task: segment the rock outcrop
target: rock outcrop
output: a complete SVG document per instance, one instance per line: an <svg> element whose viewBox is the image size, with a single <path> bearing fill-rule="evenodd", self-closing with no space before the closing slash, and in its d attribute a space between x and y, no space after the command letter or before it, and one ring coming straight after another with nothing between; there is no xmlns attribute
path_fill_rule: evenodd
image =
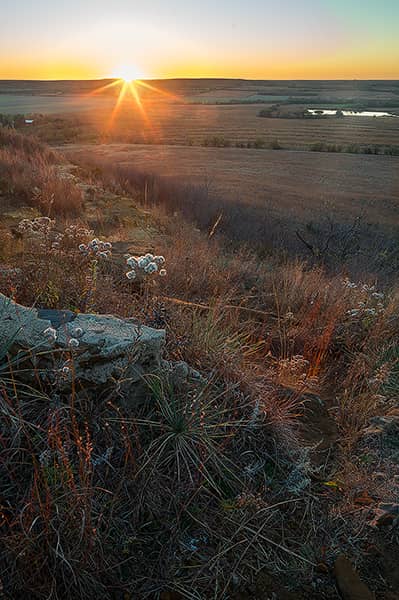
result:
<svg viewBox="0 0 399 600"><path fill-rule="evenodd" d="M0 360L7 354L17 366L30 361L38 372L60 372L65 386L72 378L84 387L114 384L128 388L143 381L143 375L158 372L163 369L170 370L170 364L163 360L162 356L165 339L165 331L141 325L133 319L122 319L111 315L75 314L70 311L40 310L19 305L3 295L0 295ZM184 370L185 376L189 376L190 368Z"/></svg>
<svg viewBox="0 0 399 600"><path fill-rule="evenodd" d="M334 572L338 587L343 600L375 600L375 596L360 578L357 572L352 565L348 558L341 554L336 560L334 566Z"/></svg>

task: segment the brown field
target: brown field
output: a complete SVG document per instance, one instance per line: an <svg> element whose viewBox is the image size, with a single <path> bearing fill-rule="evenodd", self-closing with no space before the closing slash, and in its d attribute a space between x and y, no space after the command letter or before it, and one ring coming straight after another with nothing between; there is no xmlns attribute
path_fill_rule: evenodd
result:
<svg viewBox="0 0 399 600"><path fill-rule="evenodd" d="M201 144L207 136L221 136L232 143L250 141L262 138L268 143L277 138L282 145L288 148L305 148L318 141L325 141L329 143L348 144L355 143L362 144L399 144L399 119L348 118L344 120L336 119L329 121L313 121L276 119L263 119L258 117L259 105L215 106L191 106L171 105L166 108L155 105L148 108L148 128L141 126L142 135L161 143L185 143L189 141ZM136 126L140 130L140 117L130 122L126 117L126 126L131 128L131 135L135 135Z"/></svg>
<svg viewBox="0 0 399 600"><path fill-rule="evenodd" d="M30 131L50 143L67 143L73 141L113 141L117 142L193 145L245 145L259 140L267 146L277 140L286 149L305 150L318 143L338 145L344 152L349 145L366 146L399 146L399 118L347 117L316 120L271 118L259 118L259 111L278 102L282 113L318 107L368 109L399 113L399 82L338 81L334 82L214 80L166 80L150 82L159 92L137 85L142 104L140 108L129 93L116 111L115 107L120 86L107 87L101 92L102 87L109 85L109 81L65 82L0 82L0 113L36 114L35 122Z"/></svg>
<svg viewBox="0 0 399 600"><path fill-rule="evenodd" d="M323 120L287 119L259 118L258 114L263 105L209 105L195 104L189 105L164 102L147 102L143 113L131 104L122 108L112 122L111 117L111 109L104 109L104 99L92 99L93 110L79 113L80 118L79 129L76 133L78 140L84 141L84 136L97 140L163 144L202 145L214 137L220 138L221 144L244 144L260 139L269 144L276 140L286 149L309 149L311 145L320 142L345 146L353 144L366 146L371 145L399 145L399 118L347 117L343 119L336 118ZM50 125L45 121L32 128L33 132L45 138Z"/></svg>
<svg viewBox="0 0 399 600"><path fill-rule="evenodd" d="M74 156L81 160L88 156L93 160L106 161L115 165L131 166L146 173L152 173L186 182L209 186L212 193L236 202L260 206L278 215L290 216L295 220L307 221L329 212L349 218L365 213L368 222L384 225L397 225L399 221L399 157L342 154L223 148L210 148L148 145L106 144L96 146L72 145L61 148L67 156Z"/></svg>

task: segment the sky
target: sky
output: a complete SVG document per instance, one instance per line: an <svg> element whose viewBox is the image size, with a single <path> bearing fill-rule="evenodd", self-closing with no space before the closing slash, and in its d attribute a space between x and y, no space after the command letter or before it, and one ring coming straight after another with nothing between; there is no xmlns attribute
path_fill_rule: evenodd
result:
<svg viewBox="0 0 399 600"><path fill-rule="evenodd" d="M130 74L133 78L196 77L234 77L268 79L399 79L399 0L242 0L67 0L0 0L0 79L93 79Z"/></svg>

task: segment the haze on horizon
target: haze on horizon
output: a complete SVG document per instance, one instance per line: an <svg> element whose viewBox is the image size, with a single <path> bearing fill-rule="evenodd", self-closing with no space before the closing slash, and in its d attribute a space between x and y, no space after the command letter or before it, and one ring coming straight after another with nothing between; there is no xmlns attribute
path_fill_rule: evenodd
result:
<svg viewBox="0 0 399 600"><path fill-rule="evenodd" d="M3 8L0 29L0 79L93 79L116 76L127 66L139 77L148 78L181 77L233 77L275 79L399 79L399 1L383 0L378 4L371 0L288 0L278 5L272 0L203 0L202 4L189 0L153 0L151 4L132 0L84 0L72 0L68 3L58 0L41 0L38 4L27 0L20 0Z"/></svg>

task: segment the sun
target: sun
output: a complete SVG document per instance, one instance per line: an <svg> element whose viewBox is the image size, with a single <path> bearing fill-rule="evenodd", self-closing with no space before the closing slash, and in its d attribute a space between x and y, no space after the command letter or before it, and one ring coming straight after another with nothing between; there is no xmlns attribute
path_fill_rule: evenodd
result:
<svg viewBox="0 0 399 600"><path fill-rule="evenodd" d="M125 81L126 82L130 82L139 80L143 78L143 74L139 70L133 66L129 65L124 65L117 69L114 74L113 78Z"/></svg>
<svg viewBox="0 0 399 600"><path fill-rule="evenodd" d="M143 79L145 75L132 66L123 66L116 70L105 79L111 79L111 81L102 86L90 91L89 96L99 95L108 92L115 87L116 95L116 100L109 119L107 130L111 130L121 109L129 107L139 112L148 129L152 131L151 123L147 113L144 101L150 92L153 96L164 97L171 101L177 101L180 99L173 94L154 85ZM143 92L146 92L143 98Z"/></svg>

